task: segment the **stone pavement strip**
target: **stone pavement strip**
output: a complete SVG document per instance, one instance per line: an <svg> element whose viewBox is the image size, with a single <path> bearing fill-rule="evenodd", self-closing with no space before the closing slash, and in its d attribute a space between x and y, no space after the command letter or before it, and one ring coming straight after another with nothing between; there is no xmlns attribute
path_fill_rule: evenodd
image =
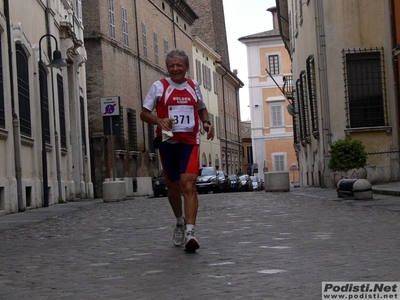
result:
<svg viewBox="0 0 400 300"><path fill-rule="evenodd" d="M287 193L249 192L199 195L200 205L196 233L201 246L197 253L190 254L172 245L172 232L175 222L166 198L138 198L121 202L105 203L100 200L63 204L24 213L0 217L0 300L89 299L160 299L164 300L181 299L207 300L230 299L297 299L306 300L321 299L321 281L400 281L399 236L400 197L385 195L374 195L374 200L362 201L338 199L334 189L299 188Z"/></svg>

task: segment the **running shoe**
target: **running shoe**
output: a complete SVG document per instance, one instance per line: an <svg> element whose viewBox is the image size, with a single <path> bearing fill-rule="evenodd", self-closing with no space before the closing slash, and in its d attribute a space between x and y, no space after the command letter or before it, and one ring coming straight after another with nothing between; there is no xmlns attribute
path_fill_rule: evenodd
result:
<svg viewBox="0 0 400 300"><path fill-rule="evenodd" d="M178 247L183 245L185 241L185 218L184 220L184 224L178 225L180 224L177 224L174 230L173 237L173 241L174 245Z"/></svg>
<svg viewBox="0 0 400 300"><path fill-rule="evenodd" d="M194 252L200 247L197 240L196 239L194 235L194 231L187 231L185 237L185 250L188 252Z"/></svg>

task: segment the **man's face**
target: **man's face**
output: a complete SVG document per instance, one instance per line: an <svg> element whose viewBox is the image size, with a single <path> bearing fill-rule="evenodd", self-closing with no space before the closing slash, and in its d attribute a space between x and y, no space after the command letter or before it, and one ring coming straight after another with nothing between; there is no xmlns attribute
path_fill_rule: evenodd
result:
<svg viewBox="0 0 400 300"><path fill-rule="evenodd" d="M185 82L185 75L189 68L186 64L184 59L179 57L175 57L171 58L168 58L167 62L167 66L169 77L170 75L171 80L179 84Z"/></svg>

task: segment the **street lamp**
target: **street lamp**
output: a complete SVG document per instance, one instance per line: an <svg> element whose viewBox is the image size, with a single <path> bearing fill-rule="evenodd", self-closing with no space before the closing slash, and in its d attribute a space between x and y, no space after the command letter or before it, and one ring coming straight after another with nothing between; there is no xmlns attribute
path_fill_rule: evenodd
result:
<svg viewBox="0 0 400 300"><path fill-rule="evenodd" d="M43 88L42 77L40 73L40 67L43 62L42 59L42 51L41 42L44 37L50 37L54 39L56 45L56 49L53 53L53 58L48 65L48 67L60 68L68 65L66 61L62 59L62 55L60 50L58 50L58 44L57 40L53 35L49 34L45 34L40 38L39 43L39 73L40 95L41 122L42 153L42 161L43 183L43 203L44 207L48 207L49 205L48 181L47 166L46 142L45 139L45 125L44 127L46 121L45 116L45 108L43 94Z"/></svg>

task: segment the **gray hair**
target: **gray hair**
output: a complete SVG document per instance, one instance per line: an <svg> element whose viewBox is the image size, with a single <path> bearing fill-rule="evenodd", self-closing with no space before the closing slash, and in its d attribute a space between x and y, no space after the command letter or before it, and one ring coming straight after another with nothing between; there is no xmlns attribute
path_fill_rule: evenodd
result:
<svg viewBox="0 0 400 300"><path fill-rule="evenodd" d="M167 69L168 67L168 59L171 58L180 57L178 58L183 58L186 65L189 67L189 58L186 52L180 49L174 49L167 53L165 60Z"/></svg>

